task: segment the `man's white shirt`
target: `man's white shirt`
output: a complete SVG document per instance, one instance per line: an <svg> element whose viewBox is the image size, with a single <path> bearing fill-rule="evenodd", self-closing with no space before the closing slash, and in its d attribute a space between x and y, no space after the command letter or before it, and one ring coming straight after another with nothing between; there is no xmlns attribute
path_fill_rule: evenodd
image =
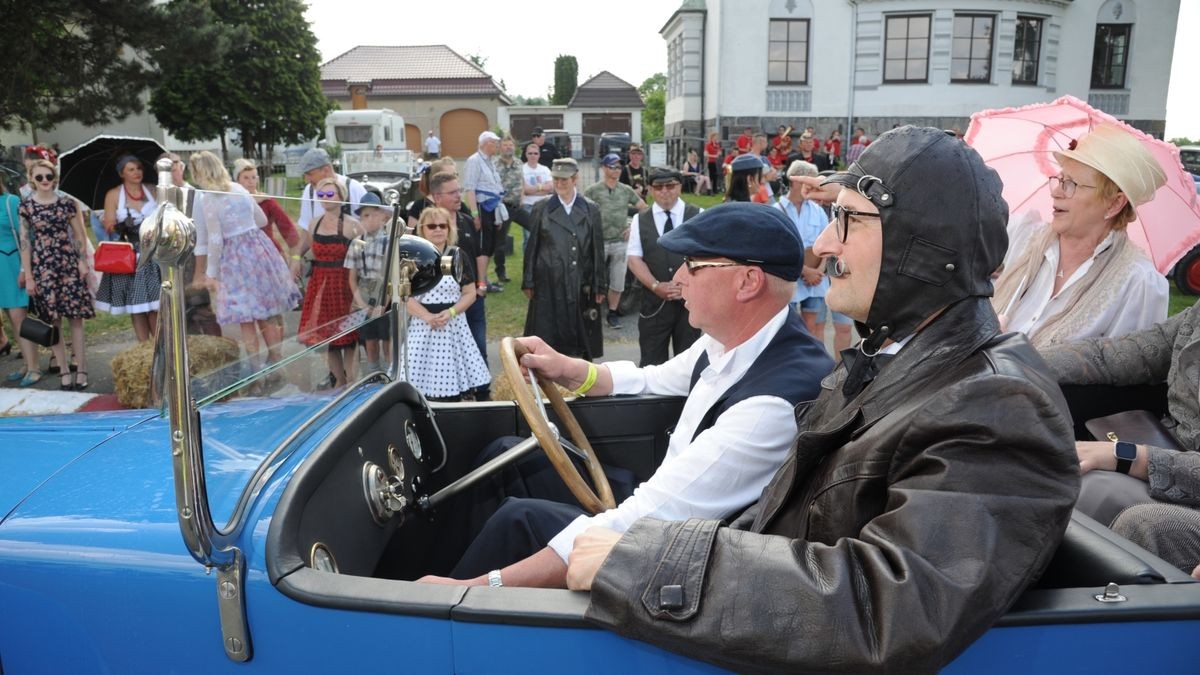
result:
<svg viewBox="0 0 1200 675"><path fill-rule="evenodd" d="M577 535L592 526L606 527L623 533L639 518L647 516L668 520L725 518L754 502L784 461L798 431L792 404L776 396L755 396L736 403L719 416L713 425L696 436L696 430L711 407L742 377L784 324L790 309L785 307L751 338L728 352L709 335L703 335L687 350L664 364L639 369L630 360L606 363L613 378L614 394L651 394L688 396L669 443L664 461L651 478L637 487L632 495L615 508L594 516L580 516L551 540L548 545L566 562ZM701 354L707 352L709 361L689 395L688 388L694 367Z"/></svg>

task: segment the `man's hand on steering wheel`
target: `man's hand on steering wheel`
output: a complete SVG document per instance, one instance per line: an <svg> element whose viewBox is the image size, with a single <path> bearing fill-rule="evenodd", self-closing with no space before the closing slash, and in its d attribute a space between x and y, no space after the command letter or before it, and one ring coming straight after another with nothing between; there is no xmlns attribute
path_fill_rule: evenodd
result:
<svg viewBox="0 0 1200 675"><path fill-rule="evenodd" d="M519 363L523 376L527 376L528 370L533 369L539 380L553 382L573 391L579 388L587 380L590 363L582 359L566 356L556 351L537 336L513 338L514 340L530 351L519 358ZM588 393L594 397L612 393L612 380L607 368L603 366L597 366L597 380Z"/></svg>

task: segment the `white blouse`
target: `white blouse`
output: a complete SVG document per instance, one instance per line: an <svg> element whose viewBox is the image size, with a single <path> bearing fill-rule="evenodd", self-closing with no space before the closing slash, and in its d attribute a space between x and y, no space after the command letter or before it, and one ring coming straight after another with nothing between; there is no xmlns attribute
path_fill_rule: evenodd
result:
<svg viewBox="0 0 1200 675"><path fill-rule="evenodd" d="M1116 285L1112 295L1094 315L1085 318L1072 339L1095 337L1117 337L1152 326L1166 318L1169 296L1168 283L1147 257L1141 256L1135 265L1124 271L1129 275L1125 283ZM1065 282L1057 295L1052 294L1060 257L1059 241L1055 239L1045 253L1043 262L1032 277L1024 281L1008 307L1000 309L1007 317L1007 330L1029 334L1041 327L1046 319L1066 309L1067 290L1080 281L1095 262L1097 257L1113 245L1115 234L1110 232L1097 246L1092 254ZM1035 212L1026 212L1008 223L1009 247L1005 260L1006 266L1014 262L1037 233L1047 226Z"/></svg>

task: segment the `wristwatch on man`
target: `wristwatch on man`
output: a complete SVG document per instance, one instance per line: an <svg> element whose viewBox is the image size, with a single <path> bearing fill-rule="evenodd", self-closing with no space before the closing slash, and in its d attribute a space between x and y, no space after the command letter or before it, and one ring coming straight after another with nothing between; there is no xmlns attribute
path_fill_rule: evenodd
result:
<svg viewBox="0 0 1200 675"><path fill-rule="evenodd" d="M1116 441L1114 445L1114 454L1116 458L1116 471L1120 473L1128 475L1133 463L1137 456L1137 446L1133 443L1122 441Z"/></svg>
<svg viewBox="0 0 1200 675"><path fill-rule="evenodd" d="M500 570L496 569L489 572L487 576L488 580L488 585L491 587L502 587L503 584Z"/></svg>

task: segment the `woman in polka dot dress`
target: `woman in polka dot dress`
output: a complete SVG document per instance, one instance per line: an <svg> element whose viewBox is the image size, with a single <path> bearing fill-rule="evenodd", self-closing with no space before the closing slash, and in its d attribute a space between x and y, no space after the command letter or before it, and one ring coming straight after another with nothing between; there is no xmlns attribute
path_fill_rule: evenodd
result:
<svg viewBox="0 0 1200 675"><path fill-rule="evenodd" d="M411 317L407 341L408 380L429 399L449 401L482 398L476 395L487 392L491 379L490 373L474 341L464 314L476 299L474 275L464 265L464 277L460 283L445 275L434 288L423 294L410 299L407 306ZM443 254L458 241L455 220L444 208L428 207L422 211L417 228L417 235L426 238Z"/></svg>

